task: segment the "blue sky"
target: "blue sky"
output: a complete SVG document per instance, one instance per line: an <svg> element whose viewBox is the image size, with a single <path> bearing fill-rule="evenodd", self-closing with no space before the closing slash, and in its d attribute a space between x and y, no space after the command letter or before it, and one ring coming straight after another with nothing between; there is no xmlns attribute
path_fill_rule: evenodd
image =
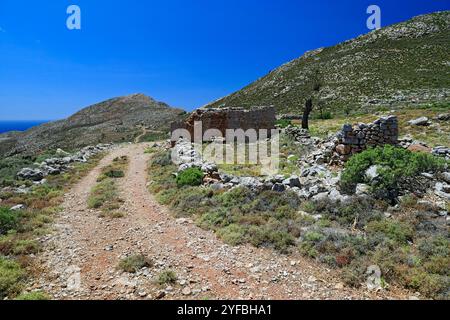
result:
<svg viewBox="0 0 450 320"><path fill-rule="evenodd" d="M373 3L382 7L382 26L402 21L419 14L450 9L450 0L374 0L370 1L346 0L318 0L312 1L290 0L178 0L145 1L141 0L38 0L32 1L0 0L0 120L35 119L61 119L88 105L113 97L134 93L144 93L169 104L191 110L237 90L284 63L302 55L305 51L334 44L368 32L366 25L366 8ZM81 7L82 30L68 30L66 26L66 9L71 3Z"/></svg>

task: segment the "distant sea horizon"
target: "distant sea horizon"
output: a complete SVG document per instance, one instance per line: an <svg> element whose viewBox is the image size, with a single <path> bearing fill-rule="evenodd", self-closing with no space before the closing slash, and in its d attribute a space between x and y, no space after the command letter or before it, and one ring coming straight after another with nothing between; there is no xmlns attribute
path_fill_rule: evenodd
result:
<svg viewBox="0 0 450 320"><path fill-rule="evenodd" d="M25 131L33 127L49 122L51 120L0 120L0 134L12 131Z"/></svg>

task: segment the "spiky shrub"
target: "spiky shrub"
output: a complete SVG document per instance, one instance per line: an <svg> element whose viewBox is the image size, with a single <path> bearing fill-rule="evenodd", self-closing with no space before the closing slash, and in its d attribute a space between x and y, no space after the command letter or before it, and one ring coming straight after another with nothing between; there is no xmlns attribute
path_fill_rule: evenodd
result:
<svg viewBox="0 0 450 320"><path fill-rule="evenodd" d="M372 183L373 191L378 194L390 194L398 192L401 186L405 186L410 178L416 177L423 172L437 172L442 171L446 165L446 161L426 153L414 153L408 150L390 145L385 146L369 149L359 154L354 155L347 163L344 171L341 177L341 187L348 192L352 192L358 183L369 183L365 175L366 170L373 165L381 166L378 170L379 177Z"/></svg>
<svg viewBox="0 0 450 320"><path fill-rule="evenodd" d="M204 176L204 174L199 168L193 167L194 168L189 168L179 173L176 180L177 184L179 187L188 186L198 186L202 184Z"/></svg>

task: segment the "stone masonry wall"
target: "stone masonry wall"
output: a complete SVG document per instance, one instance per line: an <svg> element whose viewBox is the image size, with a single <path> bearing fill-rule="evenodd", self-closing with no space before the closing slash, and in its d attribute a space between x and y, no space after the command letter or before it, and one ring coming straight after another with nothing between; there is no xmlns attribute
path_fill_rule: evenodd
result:
<svg viewBox="0 0 450 320"><path fill-rule="evenodd" d="M335 149L335 153L341 160L346 161L354 154L361 152L369 147L380 146L388 144L397 146L399 133L398 120L396 116L390 116L388 117L383 117L370 124L344 125L341 133L338 137Z"/></svg>
<svg viewBox="0 0 450 320"><path fill-rule="evenodd" d="M271 107L255 107L250 109L234 108L208 109L200 109L193 112L185 121L172 123L171 127L172 133L177 129L185 129L189 131L193 140L194 136L194 123L198 121L202 121L202 135L209 129L216 129L220 131L225 138L227 129L242 129L245 131L251 129L259 130L264 129L270 130L275 128L276 119L275 108ZM178 140L176 136L173 140Z"/></svg>

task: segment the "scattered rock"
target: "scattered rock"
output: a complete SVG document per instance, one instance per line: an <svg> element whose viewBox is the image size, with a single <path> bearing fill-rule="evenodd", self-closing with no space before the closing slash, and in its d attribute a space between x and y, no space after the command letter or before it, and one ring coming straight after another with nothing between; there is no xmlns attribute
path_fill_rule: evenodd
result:
<svg viewBox="0 0 450 320"><path fill-rule="evenodd" d="M411 144L407 149L412 152L416 152L431 153L432 151L432 149L426 146L419 144Z"/></svg>
<svg viewBox="0 0 450 320"><path fill-rule="evenodd" d="M280 183L277 183L273 185L272 190L272 191L279 192L284 192L286 189L285 185Z"/></svg>
<svg viewBox="0 0 450 320"><path fill-rule="evenodd" d="M364 195L368 195L370 192L370 186L365 184L358 184L356 188L356 195L359 196Z"/></svg>
<svg viewBox="0 0 450 320"><path fill-rule="evenodd" d="M189 287L185 287L184 289L183 287L182 293L183 295L188 296L192 294L192 292L190 288Z"/></svg>
<svg viewBox="0 0 450 320"><path fill-rule="evenodd" d="M441 114L436 117L436 120L441 121L450 121L450 113L445 113L447 114Z"/></svg>
<svg viewBox="0 0 450 320"><path fill-rule="evenodd" d="M26 205L20 204L17 205L10 208L11 211L18 211L23 210L27 207L24 206Z"/></svg>
<svg viewBox="0 0 450 320"><path fill-rule="evenodd" d="M411 120L407 123L412 126L430 126L431 124L429 118L425 117L421 117L413 120Z"/></svg>

